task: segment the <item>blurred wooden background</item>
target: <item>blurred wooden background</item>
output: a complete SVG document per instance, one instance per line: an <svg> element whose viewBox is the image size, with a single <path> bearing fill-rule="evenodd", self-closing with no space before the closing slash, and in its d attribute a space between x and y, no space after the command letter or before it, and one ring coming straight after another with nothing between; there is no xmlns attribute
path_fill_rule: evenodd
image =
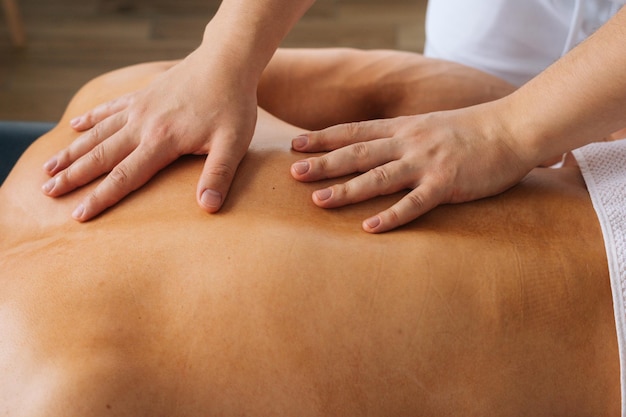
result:
<svg viewBox="0 0 626 417"><path fill-rule="evenodd" d="M17 0L26 28L27 48L15 49L11 44L5 19L0 9L0 120L27 120L56 121L74 92L86 81L106 71L140 62L181 58L198 46L205 25L217 9L220 0ZM320 47L345 46L369 49L388 48L421 52L424 41L424 13L427 0L318 0L283 43L283 47Z"/></svg>

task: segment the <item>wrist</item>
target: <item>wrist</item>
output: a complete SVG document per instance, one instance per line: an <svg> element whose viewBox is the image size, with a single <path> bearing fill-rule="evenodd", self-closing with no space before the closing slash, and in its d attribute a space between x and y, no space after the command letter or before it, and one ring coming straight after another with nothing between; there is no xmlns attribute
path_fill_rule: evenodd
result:
<svg viewBox="0 0 626 417"><path fill-rule="evenodd" d="M550 112L541 103L537 103L533 100L528 100L518 91L498 101L498 107L497 111L504 134L510 146L527 166L532 168L540 165L549 159L572 150L579 141L571 140L574 132L567 132L566 126L572 124L562 119L562 115L557 112ZM586 144L581 142L579 146Z"/></svg>
<svg viewBox="0 0 626 417"><path fill-rule="evenodd" d="M238 70L248 77L253 77L259 82L262 73L285 36L315 0L293 0L286 2L282 0L255 0L251 2L239 0L223 0L217 12L205 28L201 48L217 50L231 70Z"/></svg>
<svg viewBox="0 0 626 417"><path fill-rule="evenodd" d="M256 91L262 73L266 64L264 60L253 54L246 45L236 41L236 35L222 31L217 23L212 21L205 30L202 42L197 49L190 54L189 58L195 60L198 65L205 69L211 69L211 77L216 77L216 74L222 74L224 82L228 84L237 83L233 87L240 91L245 90Z"/></svg>
<svg viewBox="0 0 626 417"><path fill-rule="evenodd" d="M497 101L498 106L497 111L502 136L524 164L529 167L534 167L541 163L545 157L539 155L545 155L545 150L542 150L544 143L544 133L540 126L532 122L529 112L515 100L514 94Z"/></svg>

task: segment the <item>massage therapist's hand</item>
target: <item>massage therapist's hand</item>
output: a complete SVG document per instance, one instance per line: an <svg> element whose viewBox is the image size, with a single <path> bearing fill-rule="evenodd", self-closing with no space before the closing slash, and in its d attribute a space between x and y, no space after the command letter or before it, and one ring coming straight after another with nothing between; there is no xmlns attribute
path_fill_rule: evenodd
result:
<svg viewBox="0 0 626 417"><path fill-rule="evenodd" d="M71 122L73 128L84 133L66 148L60 151L44 165L44 170L54 177L44 184L43 192L52 197L61 196L105 174L110 173L74 211L73 217L80 221L86 221L113 205L144 184L160 170L184 154L208 155L197 188L197 201L209 213L219 210L227 194L239 163L247 150L253 134L256 118L256 80L246 83L241 74L224 64L224 56L218 56L219 51L202 46L184 60L172 67L149 84L146 88L104 104L78 117Z"/></svg>
<svg viewBox="0 0 626 417"><path fill-rule="evenodd" d="M292 141L292 149L303 152L333 151L321 156L302 160L292 164L291 173L295 179L308 182L356 173L362 173L347 181L314 192L312 197L315 204L324 208L332 208L363 201L377 196L390 194L405 189L411 190L393 206L365 220L362 226L365 231L375 233L387 231L408 223L440 204L465 202L497 194L517 183L537 164L506 133L492 117L494 112L488 111L492 104L459 110L339 125L298 137Z"/></svg>

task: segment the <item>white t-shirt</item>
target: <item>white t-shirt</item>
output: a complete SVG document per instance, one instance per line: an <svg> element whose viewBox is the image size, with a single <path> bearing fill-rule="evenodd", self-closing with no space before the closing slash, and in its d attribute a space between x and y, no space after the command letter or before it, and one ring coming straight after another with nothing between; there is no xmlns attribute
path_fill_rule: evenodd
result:
<svg viewBox="0 0 626 417"><path fill-rule="evenodd" d="M604 24L626 1L620 0L428 0L425 55L462 63L496 75L518 86L532 78Z"/></svg>

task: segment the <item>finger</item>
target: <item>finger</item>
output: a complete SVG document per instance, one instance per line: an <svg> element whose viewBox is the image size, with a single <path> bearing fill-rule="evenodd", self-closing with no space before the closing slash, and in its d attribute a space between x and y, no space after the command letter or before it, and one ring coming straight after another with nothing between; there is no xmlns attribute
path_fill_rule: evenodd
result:
<svg viewBox="0 0 626 417"><path fill-rule="evenodd" d="M91 128L105 119L127 107L130 101L131 94L127 94L113 100L106 102L79 116L72 119L70 122L72 128L78 131L83 131Z"/></svg>
<svg viewBox="0 0 626 417"><path fill-rule="evenodd" d="M103 174L112 170L115 166L132 152L135 145L120 133L115 135L108 140L100 143L68 167L60 172L54 177L46 182L42 187L42 191L49 196L56 197L63 195L94 180Z"/></svg>
<svg viewBox="0 0 626 417"><path fill-rule="evenodd" d="M411 184L408 169L406 165L397 161L394 161L377 167L342 184L336 184L326 189L315 191L312 196L314 203L319 206L325 208L331 208L343 206L367 200L377 196L390 194L406 188L411 188Z"/></svg>
<svg viewBox="0 0 626 417"><path fill-rule="evenodd" d="M201 175L198 183L197 194L197 200L199 205L208 212L215 212L220 209L229 190L238 166L245 152L240 154L231 148L217 146L212 147L208 155Z"/></svg>
<svg viewBox="0 0 626 417"><path fill-rule="evenodd" d="M291 173L294 178L300 181L315 181L323 179L334 178L358 172L365 172L374 167L382 165L398 157L396 149L396 142L389 138L375 140L368 142L360 142L341 148L319 157L310 158L296 162L291 167Z"/></svg>
<svg viewBox="0 0 626 417"><path fill-rule="evenodd" d="M362 142L392 136L394 132L393 126L397 123L397 119L383 119L369 121L348 123L334 126L318 131L303 134L292 140L292 148L297 151L304 152L316 152L333 150L358 142Z"/></svg>
<svg viewBox="0 0 626 417"><path fill-rule="evenodd" d="M125 116L119 114L97 124L92 128L77 138L67 147L59 152L47 161L43 167L44 171L49 175L54 175L66 168L95 147L118 132L125 124L126 120Z"/></svg>
<svg viewBox="0 0 626 417"><path fill-rule="evenodd" d="M431 210L440 204L442 200L442 195L438 188L430 186L427 182L419 186L410 192L399 201L391 207L364 221L362 226L365 231L372 233L379 233L389 231L406 224Z"/></svg>
<svg viewBox="0 0 626 417"><path fill-rule="evenodd" d="M159 171L175 160L177 156L157 146L140 145L129 155L113 168L109 174L83 202L77 206L72 215L78 221L87 221L120 201L126 196L146 183Z"/></svg>

